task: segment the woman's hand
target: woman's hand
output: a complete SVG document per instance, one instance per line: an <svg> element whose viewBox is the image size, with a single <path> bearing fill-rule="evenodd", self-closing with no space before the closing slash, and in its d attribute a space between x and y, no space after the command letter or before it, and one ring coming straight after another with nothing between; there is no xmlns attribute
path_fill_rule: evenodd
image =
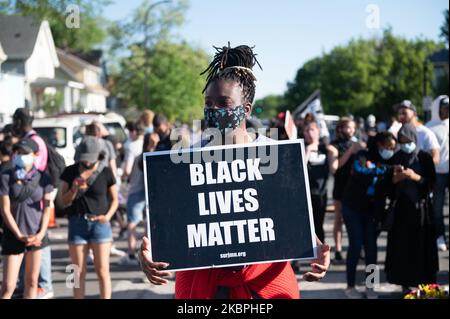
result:
<svg viewBox="0 0 450 319"><path fill-rule="evenodd" d="M312 271L308 272L303 275L303 279L307 281L317 281L321 280L325 276L330 264L330 245L322 244L317 238L318 245L317 249L318 253L317 259L311 263Z"/></svg>
<svg viewBox="0 0 450 319"><path fill-rule="evenodd" d="M150 243L147 237L143 237L143 241L140 248L139 253L139 259L141 268L146 275L148 279L152 284L157 285L164 285L168 283L167 279L162 278L164 277L168 277L171 273L167 271L161 271L169 266L169 264L164 262L152 262L150 255Z"/></svg>
<svg viewBox="0 0 450 319"><path fill-rule="evenodd" d="M96 221L100 223L105 224L109 222L111 218L106 215L99 215L97 216L92 220L95 221Z"/></svg>
<svg viewBox="0 0 450 319"><path fill-rule="evenodd" d="M42 241L45 236L45 233L42 233L40 232L33 236L34 238L30 243L29 245L36 246L40 246L42 245ZM31 237L30 235L29 237Z"/></svg>

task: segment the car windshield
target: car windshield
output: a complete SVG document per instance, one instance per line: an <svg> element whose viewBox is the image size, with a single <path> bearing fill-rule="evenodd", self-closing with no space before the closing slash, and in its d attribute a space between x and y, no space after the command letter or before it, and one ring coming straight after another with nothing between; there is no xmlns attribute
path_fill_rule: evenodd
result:
<svg viewBox="0 0 450 319"><path fill-rule="evenodd" d="M67 135L66 128L60 127L40 127L38 128L34 128L35 130L38 134L40 136L50 145L57 148L62 148L66 147L67 143L66 136Z"/></svg>
<svg viewBox="0 0 450 319"><path fill-rule="evenodd" d="M111 135L113 135L119 143L124 143L127 137L125 132L123 128L120 124L121 123L114 122L116 123L104 123L104 125Z"/></svg>

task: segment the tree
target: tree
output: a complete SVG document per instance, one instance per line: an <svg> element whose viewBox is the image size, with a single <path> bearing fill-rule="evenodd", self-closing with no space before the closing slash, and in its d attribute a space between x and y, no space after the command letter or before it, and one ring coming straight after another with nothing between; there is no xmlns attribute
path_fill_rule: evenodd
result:
<svg viewBox="0 0 450 319"><path fill-rule="evenodd" d="M424 94L432 94L432 68L427 59L430 54L443 45L422 38L410 40L394 36L391 29L386 29L381 38L351 40L347 45L335 47L328 53L307 62L298 72L294 82L289 84L286 93L286 98L292 110L317 88L321 89L322 102L326 113L340 115L351 114L363 116L373 113L381 118L387 118L392 112L392 106L404 99L411 99L420 108Z"/></svg>
<svg viewBox="0 0 450 319"><path fill-rule="evenodd" d="M202 118L203 107L204 103L202 92L205 82L205 78L198 75L207 67L209 58L207 54L201 50L191 48L187 43L177 44L161 40L150 52L149 67L150 65L149 84L151 89L150 100L151 109L156 112L164 113L171 121L178 120L185 122ZM145 51L140 45L132 45L131 50L131 56L123 59L120 65L120 72L114 75L113 94L119 97L123 106L145 109L144 87L145 83Z"/></svg>
<svg viewBox="0 0 450 319"><path fill-rule="evenodd" d="M102 9L112 1L108 0L19 0L0 0L0 14L9 14L25 16L32 16L39 20L45 19L49 21L56 47L76 49L83 51L87 51L104 40L106 35L104 28L106 21L101 15ZM70 13L77 14L77 12L71 11L69 5L75 5L79 10L80 23L79 28L71 28L66 25L66 20L70 18Z"/></svg>
<svg viewBox="0 0 450 319"><path fill-rule="evenodd" d="M287 103L285 97L281 95L270 95L255 101L253 105L253 115L259 118L266 119L270 119L276 116L278 112L286 111L287 107Z"/></svg>
<svg viewBox="0 0 450 319"><path fill-rule="evenodd" d="M322 58L318 57L311 60L307 62L299 69L293 82L289 82L287 90L285 94L285 99L286 103L289 107L289 109L294 110L298 106L311 94L317 89L321 88L320 74L320 70L322 63Z"/></svg>
<svg viewBox="0 0 450 319"><path fill-rule="evenodd" d="M448 47L449 39L449 9L448 9L444 11L444 19L445 19L443 24L441 27L441 32L440 36L442 37Z"/></svg>

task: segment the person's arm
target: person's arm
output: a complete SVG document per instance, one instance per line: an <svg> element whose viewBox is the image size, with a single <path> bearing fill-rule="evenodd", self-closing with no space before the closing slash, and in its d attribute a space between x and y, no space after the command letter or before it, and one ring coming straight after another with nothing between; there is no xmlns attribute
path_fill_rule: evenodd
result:
<svg viewBox="0 0 450 319"><path fill-rule="evenodd" d="M166 285L169 281L163 277L170 277L171 273L167 271L162 271L170 265L165 262L154 262L151 257L150 242L148 238L144 237L139 251L139 260L142 271L146 274L147 279L154 285Z"/></svg>
<svg viewBox="0 0 450 319"><path fill-rule="evenodd" d="M303 279L307 281L317 281L321 280L325 276L330 264L330 246L322 243L316 236L317 248L317 258L311 263L312 271L308 272L303 275Z"/></svg>
<svg viewBox="0 0 450 319"><path fill-rule="evenodd" d="M334 174L338 168L339 163L338 162L338 151L335 147L330 144L328 145L327 146L328 157L329 171L332 173L330 174Z"/></svg>
<svg viewBox="0 0 450 319"><path fill-rule="evenodd" d="M117 170L116 159L112 159L109 161L109 165L111 169L114 176L115 178L117 174Z"/></svg>
<svg viewBox="0 0 450 319"><path fill-rule="evenodd" d="M127 158L124 164L124 173L125 177L127 177L131 175L132 170L135 158L135 157L130 154Z"/></svg>
<svg viewBox="0 0 450 319"><path fill-rule="evenodd" d="M10 199L8 195L3 195L1 196L0 197L0 210L5 224L18 240L28 243L28 237L23 235L20 230L11 212L11 210Z"/></svg>
<svg viewBox="0 0 450 319"><path fill-rule="evenodd" d="M431 154L433 161L434 164L437 165L439 164L440 160L440 150L435 148L431 150Z"/></svg>
<svg viewBox="0 0 450 319"><path fill-rule="evenodd" d="M96 220L102 223L106 223L110 221L113 216L116 212L118 208L119 204L118 195L117 185L113 183L108 189L110 204L109 208L106 214L104 215L97 216L95 220Z"/></svg>
<svg viewBox="0 0 450 319"><path fill-rule="evenodd" d="M78 185L74 181L72 187L69 188L69 186L66 181L61 181L60 188L62 196L63 207L67 207L71 205L71 204L75 198L78 192Z"/></svg>
<svg viewBox="0 0 450 319"><path fill-rule="evenodd" d="M50 218L50 214L52 198L52 194L50 193L45 193L44 198L44 203L43 214L39 231L36 235L35 238L34 245L39 246L41 243L43 238L44 238L48 228Z"/></svg>

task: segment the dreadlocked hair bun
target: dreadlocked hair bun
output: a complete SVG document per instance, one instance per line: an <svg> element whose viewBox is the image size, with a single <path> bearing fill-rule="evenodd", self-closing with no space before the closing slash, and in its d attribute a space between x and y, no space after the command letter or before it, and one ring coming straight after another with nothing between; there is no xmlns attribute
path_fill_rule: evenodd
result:
<svg viewBox="0 0 450 319"><path fill-rule="evenodd" d="M201 73L200 75L207 74L207 81L202 93L204 93L209 85L213 82L220 79L236 81L240 84L243 90L243 95L246 101L253 103L256 85L255 84L256 79L252 71L252 70L256 63L262 71L261 66L256 58L256 54L253 52L253 48L245 45L241 45L234 48L230 48L230 42L227 46L222 47L224 48L214 47L216 52L212 61L206 70Z"/></svg>

